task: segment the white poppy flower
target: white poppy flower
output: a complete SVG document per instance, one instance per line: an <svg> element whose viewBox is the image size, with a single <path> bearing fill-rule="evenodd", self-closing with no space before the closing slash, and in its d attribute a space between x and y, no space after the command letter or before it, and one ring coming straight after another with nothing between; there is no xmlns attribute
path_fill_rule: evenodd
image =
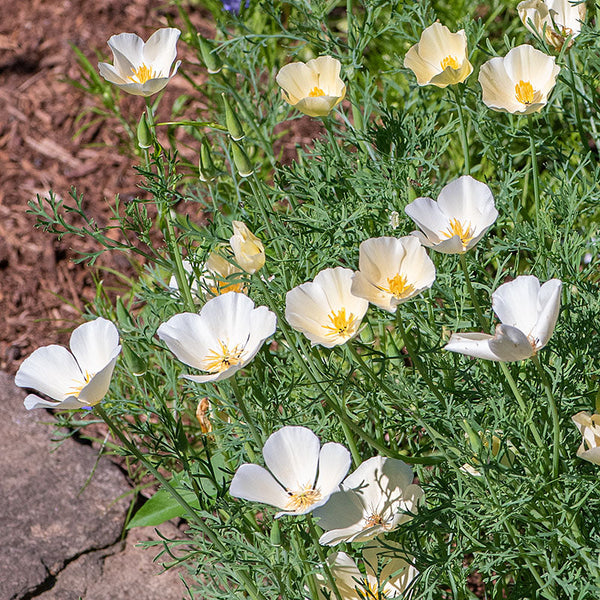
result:
<svg viewBox="0 0 600 600"><path fill-rule="evenodd" d="M400 598L405 598L405 593L418 573L416 568L403 559L394 557L385 561L386 549L373 547L366 547L363 552L366 575L360 571L355 561L344 552L336 552L327 557L327 563L334 579L342 600L370 600ZM319 585L327 590L331 599L335 597L326 578L322 574L317 574ZM327 597L320 588L319 593L319 600L325 600ZM378 561L384 563L383 568L379 572Z"/></svg>
<svg viewBox="0 0 600 600"><path fill-rule="evenodd" d="M342 542L360 542L371 539L379 534L391 531L411 518L409 512L416 513L417 503L424 491L419 486L412 483L414 477L412 469L400 460L376 456L365 461L342 482L340 491L333 493L326 504L315 511L315 517L319 518L319 526L326 531L318 541L323 545L336 545Z"/></svg>
<svg viewBox="0 0 600 600"><path fill-rule="evenodd" d="M114 65L102 62L97 65L101 76L130 94L147 97L152 95L162 90L176 73L181 61L177 61L171 72L171 68L176 56L176 45L181 32L175 28L164 28L157 31L145 42L138 36L132 33L124 33L112 36L108 42L113 54Z"/></svg>
<svg viewBox="0 0 600 600"><path fill-rule="evenodd" d="M269 470L255 464L244 464L239 467L235 474L230 487L230 494L235 497L267 504L280 508L281 512L277 513L276 518L286 514L303 515L324 504L332 493L336 490L350 467L351 459L349 452L343 445L331 442L324 444L321 448L319 439L310 429L298 426L285 426L270 436L265 443L262 451L265 463Z"/></svg>
<svg viewBox="0 0 600 600"><path fill-rule="evenodd" d="M341 65L340 61L329 56L322 56L305 62L297 62L291 63L282 67L276 77L276 81L283 90L283 96L285 101L307 115L313 117L322 117L328 115L332 109L344 99L346 91L346 87L340 76Z"/></svg>
<svg viewBox="0 0 600 600"><path fill-rule="evenodd" d="M285 318L294 329L303 333L314 345L318 344L328 348L343 344L356 335L362 320L368 308L368 302L351 294L352 278L353 274L352 270L340 267L321 270L312 282L307 282L287 292Z"/></svg>
<svg viewBox="0 0 600 600"><path fill-rule="evenodd" d="M365 299L377 306L392 313L396 311L397 306L430 287L435 279L435 266L417 238L413 236L406 236L401 238L387 237L371 238L361 243L359 250L359 271L354 274L351 290L354 295Z"/></svg>
<svg viewBox="0 0 600 600"><path fill-rule="evenodd" d="M581 24L585 21L586 13L586 6L584 2L576 4L569 0L526 0L517 4L517 9L522 22L531 31L541 37L545 37L549 44L560 52L565 41L570 37L569 47L573 42L573 38L579 35L581 31Z"/></svg>
<svg viewBox="0 0 600 600"><path fill-rule="evenodd" d="M480 70L479 79L483 94L483 102L490 108L497 111L519 114L528 114L540 111L546 104L549 96L556 82L560 67L555 64L555 58L551 57L529 45L520 45L510 50L505 57L495 57L483 64Z"/></svg>
<svg viewBox="0 0 600 600"><path fill-rule="evenodd" d="M157 334L180 361L194 368L208 372L208 375L197 376L186 374L180 377L201 383L226 379L241 369L253 359L267 338L274 334L276 327L276 316L264 306L256 308L253 301L246 294L231 292L216 297L208 301L198 313L178 313L157 329Z"/></svg>
<svg viewBox="0 0 600 600"><path fill-rule="evenodd" d="M534 276L519 276L514 280L500 286L492 295L492 306L501 322L496 328L494 336L482 333L454 333L445 348L449 351L489 360L506 362L523 360L532 356L546 345L554 330L560 309L562 282L557 279L550 280L540 286L539 280Z"/></svg>
<svg viewBox="0 0 600 600"><path fill-rule="evenodd" d="M495 221L498 216L491 191L487 185L469 176L463 176L445 185L436 201L426 197L418 198L406 206L405 213L423 230L411 232L425 246L440 252L450 254L463 253L474 247Z"/></svg>
<svg viewBox="0 0 600 600"><path fill-rule="evenodd" d="M415 73L419 86L434 85L441 88L464 81L471 73L473 68L468 59L467 50L467 41L464 29L453 34L445 25L435 22L423 31L419 42L409 49L404 60L404 66Z"/></svg>
<svg viewBox="0 0 600 600"><path fill-rule="evenodd" d="M71 334L70 345L71 352L62 346L50 345L35 350L21 365L15 377L16 386L35 389L53 399L54 401L45 400L34 394L27 395L24 402L26 409L42 408L78 409L98 404L107 393L116 361L121 350L118 331L113 323L103 318L98 318L77 327Z"/></svg>
<svg viewBox="0 0 600 600"><path fill-rule="evenodd" d="M600 465L600 414L591 414L586 411L582 411L573 416L572 419L583 437L582 443L577 451L577 456L596 465Z"/></svg>
<svg viewBox="0 0 600 600"><path fill-rule="evenodd" d="M261 269L265 263L265 253L263 244L258 237L254 235L244 223L239 221L234 220L232 223L234 233L229 241L235 257L235 260L241 268L248 273L254 273Z"/></svg>

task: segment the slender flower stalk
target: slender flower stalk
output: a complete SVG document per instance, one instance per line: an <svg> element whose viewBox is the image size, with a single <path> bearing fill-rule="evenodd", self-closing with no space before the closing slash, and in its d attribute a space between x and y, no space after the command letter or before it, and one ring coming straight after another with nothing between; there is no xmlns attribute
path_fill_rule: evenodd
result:
<svg viewBox="0 0 600 600"><path fill-rule="evenodd" d="M456 103L460 127L461 139L464 161L464 175L470 175L470 157L467 130L465 119L464 117L462 104L464 100L464 89L463 94L459 93L458 86L453 88L453 91Z"/></svg>
<svg viewBox="0 0 600 600"><path fill-rule="evenodd" d="M530 146L530 151L532 166L532 174L534 194L534 207L536 218L536 227L538 232L540 231L539 218L540 203L539 180L539 170L537 154L534 133L533 118L531 114L527 115Z"/></svg>

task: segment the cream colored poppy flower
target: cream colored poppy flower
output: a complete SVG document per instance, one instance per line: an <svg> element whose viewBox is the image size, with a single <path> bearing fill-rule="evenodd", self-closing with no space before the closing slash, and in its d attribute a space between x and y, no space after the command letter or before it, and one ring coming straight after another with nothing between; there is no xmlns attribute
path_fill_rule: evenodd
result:
<svg viewBox="0 0 600 600"><path fill-rule="evenodd" d="M572 419L583 437L582 443L577 451L577 456L596 465L600 465L600 414L591 414L586 411L582 411L573 416Z"/></svg>
<svg viewBox="0 0 600 600"><path fill-rule="evenodd" d="M408 51L404 60L404 66L412 70L417 78L417 82L420 86L433 85L441 88L464 81L471 73L473 68L467 57L467 39L463 29L454 34L445 26L436 22L424 30L418 43L412 46Z"/></svg>
<svg viewBox="0 0 600 600"><path fill-rule="evenodd" d="M305 63L299 62L291 63L282 67L276 77L276 81L283 90L283 97L288 103L307 115L313 117L323 117L328 115L332 109L344 99L346 91L346 87L340 76L341 62L328 55L309 60Z"/></svg>
<svg viewBox="0 0 600 600"><path fill-rule="evenodd" d="M555 50L560 51L566 40L570 38L569 46L573 44L573 40L581 31L581 24L585 21L586 13L586 6L584 2L575 4L568 0L526 0L518 4L517 9L521 20L528 29L541 37L545 37L547 41Z"/></svg>
<svg viewBox="0 0 600 600"><path fill-rule="evenodd" d="M229 241L235 257L235 260L242 269L248 273L254 273L261 269L265 263L265 254L264 247L260 239L253 234L243 222L233 220L232 224L234 233Z"/></svg>
<svg viewBox="0 0 600 600"><path fill-rule="evenodd" d="M387 237L371 238L361 243L359 251L359 271L354 274L351 290L354 295L365 299L377 306L392 313L396 311L398 305L417 295L432 285L435 278L435 266L417 238L413 236L406 236L401 238Z"/></svg>
<svg viewBox="0 0 600 600"><path fill-rule="evenodd" d="M520 276L515 279L498 287L492 295L492 306L501 322L497 327L493 336L485 333L454 333L445 347L446 350L488 360L506 362L523 360L534 355L547 344L554 330L559 315L562 283L558 278L550 280L541 285L536 276Z"/></svg>
<svg viewBox="0 0 600 600"><path fill-rule="evenodd" d="M353 270L337 267L320 271L312 282L307 282L287 292L285 315L287 321L294 329L301 332L311 341L312 345L321 345L328 348L343 344L356 335L362 320L368 308L368 301L353 295L351 291Z"/></svg>
<svg viewBox="0 0 600 600"><path fill-rule="evenodd" d="M138 36L132 33L125 33L114 35L109 39L108 44L112 51L114 59L114 65L102 62L97 65L101 76L130 94L148 97L162 90L176 73L181 61L177 62L171 71L172 66L177 54L176 45L181 32L175 28L164 28L157 31L145 42Z"/></svg>
<svg viewBox="0 0 600 600"><path fill-rule="evenodd" d="M202 383L222 380L232 376L250 362L258 352L267 338L274 334L276 329L276 316L264 306L255 307L254 303L246 294L232 292L212 298L204 305L199 314L191 313L176 314L156 330L159 337L181 362L209 374L199 376L186 374L180 376L186 379Z"/></svg>
<svg viewBox="0 0 600 600"><path fill-rule="evenodd" d="M450 254L463 253L474 247L495 221L498 216L491 191L487 185L469 176L463 176L446 185L440 192L437 201L424 197L418 198L406 206L405 212L424 232L417 231L411 232L424 246L433 248L437 251Z"/></svg>
<svg viewBox="0 0 600 600"><path fill-rule="evenodd" d="M529 114L540 111L546 104L549 96L556 82L560 67L555 64L555 58L535 49L529 45L521 45L510 50L505 57L497 57L490 60L480 67L479 80L483 94L483 102L490 108L497 111L518 114Z"/></svg>

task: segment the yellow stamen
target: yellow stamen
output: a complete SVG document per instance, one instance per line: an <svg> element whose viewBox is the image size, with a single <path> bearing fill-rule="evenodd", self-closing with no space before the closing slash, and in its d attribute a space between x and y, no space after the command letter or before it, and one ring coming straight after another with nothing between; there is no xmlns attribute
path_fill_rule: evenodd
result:
<svg viewBox="0 0 600 600"><path fill-rule="evenodd" d="M399 273L392 277L387 279L388 284L387 291L393 295L396 299L403 299L409 297L413 293L415 289L413 285L407 282L407 276Z"/></svg>
<svg viewBox="0 0 600 600"><path fill-rule="evenodd" d="M230 350L225 342L219 341L220 349L218 350L210 350L205 358L204 366L203 368L210 373L220 373L232 366L239 364L242 360L243 347L235 346Z"/></svg>
<svg viewBox="0 0 600 600"><path fill-rule="evenodd" d="M442 70L444 70L449 67L455 70L459 68L459 64L457 59L453 56L450 55L446 57L441 61L441 66Z"/></svg>
<svg viewBox="0 0 600 600"><path fill-rule="evenodd" d="M147 81L155 76L151 68L148 67L143 63L136 71L135 67L132 71L134 73L129 78L131 81L136 82L143 84Z"/></svg>
<svg viewBox="0 0 600 600"><path fill-rule="evenodd" d="M289 499L286 506L286 509L294 511L303 511L305 510L317 502L321 500L322 496L319 490L314 489L311 484L306 484L301 491L293 492L288 491Z"/></svg>
<svg viewBox="0 0 600 600"><path fill-rule="evenodd" d="M324 96L325 92L320 88L316 86L309 92L309 97L317 97Z"/></svg>
<svg viewBox="0 0 600 600"><path fill-rule="evenodd" d="M212 296L222 295L229 292L237 292L244 293L244 283L233 283L217 282L216 281L217 285L208 287Z"/></svg>
<svg viewBox="0 0 600 600"><path fill-rule="evenodd" d="M362 589L357 589L359 596L362 600L386 600L386 597L380 587L378 583L372 583L366 580L361 581Z"/></svg>
<svg viewBox="0 0 600 600"><path fill-rule="evenodd" d="M464 249L474 237L474 231L469 221L463 223L456 219L450 219L450 226L446 231L442 231L440 234L447 238L450 238L457 235L460 239Z"/></svg>
<svg viewBox="0 0 600 600"><path fill-rule="evenodd" d="M388 529L389 527L385 521L381 514L375 513L366 518L364 526L363 524L363 529L370 528L376 526L381 526L385 529Z"/></svg>
<svg viewBox="0 0 600 600"><path fill-rule="evenodd" d="M83 375L83 383L79 380L72 380L77 384L67 390L68 394L77 398L78 398L82 390L90 381L94 374L90 373L86 370Z"/></svg>
<svg viewBox="0 0 600 600"><path fill-rule="evenodd" d="M353 336L357 329L358 325L356 317L351 313L346 317L346 309L342 308L338 312L333 311L327 316L333 325L322 325L326 329L330 331L325 335L332 336L340 336L346 338Z"/></svg>
<svg viewBox="0 0 600 600"><path fill-rule="evenodd" d="M527 105L531 104L534 100L535 95L533 87L531 83L520 80L518 84L516 84L515 89L515 95L517 100L522 103Z"/></svg>

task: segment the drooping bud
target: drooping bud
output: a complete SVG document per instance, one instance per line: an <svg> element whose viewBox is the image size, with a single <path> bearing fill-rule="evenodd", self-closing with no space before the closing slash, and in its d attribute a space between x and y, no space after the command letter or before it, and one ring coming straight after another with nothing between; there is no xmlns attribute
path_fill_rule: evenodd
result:
<svg viewBox="0 0 600 600"><path fill-rule="evenodd" d="M149 125L147 119L145 111L141 117L138 123L137 128L137 136L138 144L140 148L145 149L150 148L154 143L154 137L151 129Z"/></svg>
<svg viewBox="0 0 600 600"><path fill-rule="evenodd" d="M215 178L217 174L217 170L212 160L212 156L210 147L206 138L203 138L200 146L199 165L199 179L204 182L209 181Z"/></svg>
<svg viewBox="0 0 600 600"><path fill-rule="evenodd" d="M238 173L242 177L247 177L251 175L254 171L250 160L245 151L241 145L234 141L232 144L232 152L235 165L237 169Z"/></svg>
<svg viewBox="0 0 600 600"><path fill-rule="evenodd" d="M229 134L234 141L238 141L244 138L245 134L241 123L236 113L232 109L226 96L225 93L221 93L225 108L226 124Z"/></svg>
<svg viewBox="0 0 600 600"><path fill-rule="evenodd" d="M209 74L215 74L221 71L222 67L222 63L211 44L200 34L198 34L198 38L202 59L206 66Z"/></svg>

